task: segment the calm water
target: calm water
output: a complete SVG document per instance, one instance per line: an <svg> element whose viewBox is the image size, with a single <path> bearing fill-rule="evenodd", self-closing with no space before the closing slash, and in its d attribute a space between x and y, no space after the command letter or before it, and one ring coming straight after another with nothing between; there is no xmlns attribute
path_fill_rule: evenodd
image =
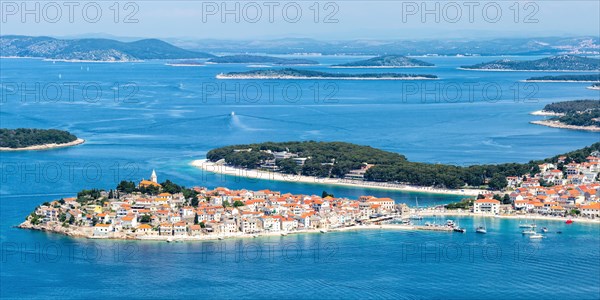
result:
<svg viewBox="0 0 600 300"><path fill-rule="evenodd" d="M440 81L218 81L213 77L220 72L252 70L243 65L212 65L204 67L170 67L161 62L110 64L48 62L39 60L1 59L2 81L1 127L30 127L66 129L87 140L85 145L50 151L1 153L0 222L2 297L33 297L40 294L71 298L117 296L154 298L193 296L233 298L240 296L264 297L437 298L538 298L600 298L600 242L598 225L548 223L564 234L549 234L547 240L532 242L518 234L518 221L488 219L489 234L482 236L472 233L479 220L458 220L472 231L466 234L385 231L381 230L204 243L134 243L77 239L13 229L39 203L72 194L85 187L112 188L122 179L137 180L156 168L160 180L168 179L188 185L221 186L267 189L319 195L323 189L338 196L378 195L413 204L417 194L256 180L206 174L189 166L191 160L201 158L212 148L231 144L270 141L306 140L347 141L398 152L415 161L461 164L492 163L537 159L576 149L600 140L600 134L548 128L527 123L538 118L527 114L553 101L598 98L600 92L584 89L590 83L540 83L529 85L518 82L531 76L548 75L553 73L459 71L456 67L495 58L423 58L438 65L434 68L403 69L399 72L437 74ZM417 195L421 206L458 200L459 196ZM344 57L317 57L324 64L352 60ZM307 69L346 72L361 72L357 70L333 70L320 66ZM12 94L15 86L32 92Z"/></svg>

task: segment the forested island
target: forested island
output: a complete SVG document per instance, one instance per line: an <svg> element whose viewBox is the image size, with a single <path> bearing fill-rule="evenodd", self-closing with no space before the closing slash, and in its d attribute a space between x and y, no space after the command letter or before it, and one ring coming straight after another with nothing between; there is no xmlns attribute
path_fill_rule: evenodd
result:
<svg viewBox="0 0 600 300"><path fill-rule="evenodd" d="M592 58L570 55L559 55L536 60L524 61L520 61L505 59L482 63L469 66L461 66L460 69L473 70L486 70L509 71L596 71L600 70L600 60Z"/></svg>
<svg viewBox="0 0 600 300"><path fill-rule="evenodd" d="M333 65L331 67L338 68L387 68L410 67L425 67L434 66L434 64L400 55L385 55L363 60L341 64Z"/></svg>
<svg viewBox="0 0 600 300"><path fill-rule="evenodd" d="M217 63L246 64L250 63L255 64L264 64L287 65L314 65L319 63L313 60L294 58L282 58L269 56L247 55L233 55L229 56L224 56L213 58L206 62L213 63Z"/></svg>
<svg viewBox="0 0 600 300"><path fill-rule="evenodd" d="M367 73L359 74L337 73L330 73L318 71L291 69L293 68L284 68L286 69L272 70L256 70L244 72L231 72L224 74L219 74L215 77L218 79L333 79L356 80L400 80L423 79L437 79L437 76L425 74L412 74L390 73Z"/></svg>
<svg viewBox="0 0 600 300"><path fill-rule="evenodd" d="M545 162L558 163L560 168L571 161L583 162L590 153L600 150L600 142L566 154L570 161L558 162L560 155L542 160L531 161L527 163L508 163L492 165L474 165L466 167L451 165L410 162L403 155L370 147L341 142L327 142L306 141L302 142L270 142L229 146L211 150L206 154L209 162L220 163L237 168L270 170L278 173L293 174L323 178L335 178L376 182L398 183L419 186L450 189L471 188L486 188L497 190L507 186L506 176L521 176L538 172L538 165Z"/></svg>
<svg viewBox="0 0 600 300"><path fill-rule="evenodd" d="M25 150L37 150L76 145L84 142L83 141L67 131L52 129L34 129L26 128L10 129L2 128L0 131L0 150L6 151Z"/></svg>
<svg viewBox="0 0 600 300"><path fill-rule="evenodd" d="M574 101L569 101L553 103L546 105L542 111L544 113L551 116L548 120L538 121L531 121L535 124L543 125L560 128L575 129L595 131L600 131L600 100L576 100Z"/></svg>
<svg viewBox="0 0 600 300"><path fill-rule="evenodd" d="M537 81L542 82L573 82L571 81L578 82L600 82L600 74L587 74L583 75L563 75L547 76L531 77L525 80L535 82Z"/></svg>
<svg viewBox="0 0 600 300"><path fill-rule="evenodd" d="M207 53L191 51L180 48L158 39L146 39L130 42L123 42L115 40L98 38L80 39L57 39L49 37L35 37L27 36L8 35L4 36L0 36L0 52L3 57L29 57L51 59L55 60L84 61L117 62L136 61L150 59L185 59L210 58L215 56Z"/></svg>

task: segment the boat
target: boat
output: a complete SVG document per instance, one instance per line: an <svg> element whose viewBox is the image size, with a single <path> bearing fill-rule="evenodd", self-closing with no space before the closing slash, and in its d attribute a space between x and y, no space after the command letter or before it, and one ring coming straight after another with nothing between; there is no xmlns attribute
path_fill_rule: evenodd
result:
<svg viewBox="0 0 600 300"><path fill-rule="evenodd" d="M534 235L530 235L530 239L542 239L544 236L540 234L532 234Z"/></svg>
<svg viewBox="0 0 600 300"><path fill-rule="evenodd" d="M452 227L456 226L455 222L452 220L447 220L446 223L447 226Z"/></svg>
<svg viewBox="0 0 600 300"><path fill-rule="evenodd" d="M221 235L220 237L219 235L218 240L223 240L224 239Z"/></svg>
<svg viewBox="0 0 600 300"><path fill-rule="evenodd" d="M546 227L544 227L540 230L545 233L548 232L548 228Z"/></svg>
<svg viewBox="0 0 600 300"><path fill-rule="evenodd" d="M322 233L326 233L329 232L325 229L321 229L320 232Z"/></svg>
<svg viewBox="0 0 600 300"><path fill-rule="evenodd" d="M283 232L282 231L281 236L286 236L289 234L287 232Z"/></svg>
<svg viewBox="0 0 600 300"><path fill-rule="evenodd" d="M487 232L486 228L484 226L480 226L476 229L476 233L486 234Z"/></svg>
<svg viewBox="0 0 600 300"><path fill-rule="evenodd" d="M562 231L558 231L555 233L559 234L562 234Z"/></svg>
<svg viewBox="0 0 600 300"><path fill-rule="evenodd" d="M466 229L465 228L457 227L459 226L455 227L454 226L453 231L456 232L465 233L466 231Z"/></svg>
<svg viewBox="0 0 600 300"><path fill-rule="evenodd" d="M173 241L173 239L169 237L166 241L168 243L174 242Z"/></svg>
<svg viewBox="0 0 600 300"><path fill-rule="evenodd" d="M570 219L569 218L566 222L566 224L572 224L574 221Z"/></svg>
<svg viewBox="0 0 600 300"><path fill-rule="evenodd" d="M522 233L524 235L534 235L537 233L533 230L529 229L530 230L523 230Z"/></svg>

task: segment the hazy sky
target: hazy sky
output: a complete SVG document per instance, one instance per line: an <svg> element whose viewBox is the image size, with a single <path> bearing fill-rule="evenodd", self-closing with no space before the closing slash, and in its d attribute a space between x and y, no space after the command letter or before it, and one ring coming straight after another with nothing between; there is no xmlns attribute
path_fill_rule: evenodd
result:
<svg viewBox="0 0 600 300"><path fill-rule="evenodd" d="M261 39L288 37L304 37L320 39L411 39L516 37L531 36L561 36L600 35L600 1L414 1L364 1L360 0L316 2L312 1L134 1L129 2L99 1L40 2L1 1L1 34L66 36L95 34L100 33L118 36L170 38Z"/></svg>

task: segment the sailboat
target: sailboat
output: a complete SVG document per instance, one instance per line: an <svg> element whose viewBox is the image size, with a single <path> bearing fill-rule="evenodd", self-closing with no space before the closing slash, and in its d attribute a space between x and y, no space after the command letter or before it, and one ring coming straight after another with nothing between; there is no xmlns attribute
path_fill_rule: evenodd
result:
<svg viewBox="0 0 600 300"><path fill-rule="evenodd" d="M421 216L416 213L412 215L411 214L410 219L415 220L421 220L423 219L422 216ZM418 199L419 198L415 197L416 205L415 211L418 211Z"/></svg>
<svg viewBox="0 0 600 300"><path fill-rule="evenodd" d="M483 225L481 225L476 229L476 233L486 234L487 233L487 229L485 223L485 218L483 221Z"/></svg>

